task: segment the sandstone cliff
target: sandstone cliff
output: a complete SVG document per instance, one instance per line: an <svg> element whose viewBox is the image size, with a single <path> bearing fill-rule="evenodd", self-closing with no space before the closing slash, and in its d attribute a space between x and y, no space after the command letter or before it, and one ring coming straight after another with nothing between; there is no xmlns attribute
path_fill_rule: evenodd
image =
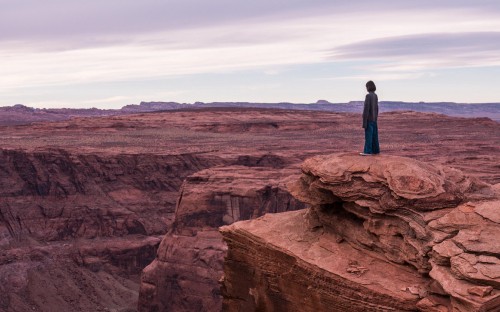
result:
<svg viewBox="0 0 500 312"><path fill-rule="evenodd" d="M500 311L500 197L497 188L468 177L456 169L424 163L412 159L393 156L364 157L346 154L313 157L304 162L300 179L290 185L291 194L312 206L307 210L271 215L222 227L221 232L228 245L228 252L224 266L225 279L222 284L224 311L475 311Z"/></svg>
<svg viewBox="0 0 500 312"><path fill-rule="evenodd" d="M184 177L207 166L222 162L214 158L204 158L194 155L145 155L89 154L71 153L57 148L44 151L0 150L0 219L0 311L95 311L106 308L135 308L137 300L139 272L154 259L161 237L172 223L177 193Z"/></svg>
<svg viewBox="0 0 500 312"><path fill-rule="evenodd" d="M303 204L293 198L285 188L286 182L297 176L298 169L277 169L258 167L252 168L240 166L232 166L207 169L193 174L186 179L181 189L178 201L172 230L164 237L154 261L144 269L141 279L139 311L220 311L222 304L218 282L222 275L222 263L227 249L218 231L218 227L241 220L255 218L266 213L282 212L304 208Z"/></svg>

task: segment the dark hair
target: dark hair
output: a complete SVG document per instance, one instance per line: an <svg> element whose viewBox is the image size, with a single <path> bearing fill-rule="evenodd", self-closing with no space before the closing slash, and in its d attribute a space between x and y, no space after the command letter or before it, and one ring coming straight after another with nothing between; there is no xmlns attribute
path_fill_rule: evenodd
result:
<svg viewBox="0 0 500 312"><path fill-rule="evenodd" d="M369 80L366 84L366 87L368 92L372 92L376 91L376 87L374 82L370 80L370 82Z"/></svg>

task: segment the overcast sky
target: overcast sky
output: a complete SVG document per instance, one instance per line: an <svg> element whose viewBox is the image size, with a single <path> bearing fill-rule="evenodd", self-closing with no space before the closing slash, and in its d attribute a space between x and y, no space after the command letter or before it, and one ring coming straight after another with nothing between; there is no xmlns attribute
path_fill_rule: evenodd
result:
<svg viewBox="0 0 500 312"><path fill-rule="evenodd" d="M500 102L500 1L428 0L415 1L259 0L246 1L232 0L43 0L0 0L0 106L20 103L35 107L84 107L115 108L142 101L210 102L215 101L285 102L310 103L323 98L333 103L364 99L366 80L375 80L381 100L479 102Z"/></svg>

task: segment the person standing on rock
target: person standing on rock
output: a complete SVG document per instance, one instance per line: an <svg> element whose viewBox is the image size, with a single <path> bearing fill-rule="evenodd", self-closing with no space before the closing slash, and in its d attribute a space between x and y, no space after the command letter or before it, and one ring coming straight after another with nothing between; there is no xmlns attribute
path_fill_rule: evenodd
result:
<svg viewBox="0 0 500 312"><path fill-rule="evenodd" d="M363 117L363 127L365 130L365 138L364 151L360 155L366 156L370 155L379 154L380 152L378 136L377 117L378 119L378 97L376 93L375 94L376 88L374 82L370 80L366 84L366 88L368 92L365 98L364 104Z"/></svg>

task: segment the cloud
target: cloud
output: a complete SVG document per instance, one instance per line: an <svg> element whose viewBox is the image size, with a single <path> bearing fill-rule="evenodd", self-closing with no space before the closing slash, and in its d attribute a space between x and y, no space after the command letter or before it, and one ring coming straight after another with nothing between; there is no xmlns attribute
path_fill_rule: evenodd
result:
<svg viewBox="0 0 500 312"><path fill-rule="evenodd" d="M470 56L481 56L481 64L495 61L498 54L499 32L487 32L407 34L418 29L424 31L482 29L500 25L500 19L482 19L480 24L470 23L477 20L466 15L445 16L439 11L426 14L400 15L390 12L381 13L370 21L370 25L376 32L366 31L367 25L358 23L358 18L363 21L371 16L358 13L353 16L346 13L336 18L324 13L314 16L298 16L288 19L243 20L233 21L231 27L220 25L145 33L119 43L96 45L72 49L53 50L47 49L39 50L30 48L33 43L14 45L0 46L0 57L6 61L0 69L0 90L9 89L132 80L138 81L158 77L169 77L180 75L228 73L249 70L272 71L287 65L314 64L331 61L332 44L338 46L333 49L334 59L341 62L351 59L378 60L368 70L410 72L405 75L398 74L391 77L414 77L419 75L415 71L441 66L454 66L465 63L464 58L470 62L477 59ZM385 74L386 79L390 79L391 75ZM457 17L463 23L456 23Z"/></svg>
<svg viewBox="0 0 500 312"><path fill-rule="evenodd" d="M465 33L431 33L381 38L353 43L335 48L332 55L336 59L353 59L380 60L386 62L378 64L376 69L383 69L404 71L428 68L437 68L500 65L500 32L469 32Z"/></svg>
<svg viewBox="0 0 500 312"><path fill-rule="evenodd" d="M375 39L339 47L335 49L336 55L341 57L358 58L379 58L408 56L409 57L423 55L433 56L438 55L444 55L448 56L469 54L478 52L478 51L490 53L500 52L500 32L474 32L472 33L457 33L423 34Z"/></svg>
<svg viewBox="0 0 500 312"><path fill-rule="evenodd" d="M350 81L348 80L357 81L366 81L370 80L383 81L392 81L411 80L428 77L432 77L435 75L431 73L421 72L395 73L379 72L371 73L369 74L358 75L340 76L317 79L320 80L345 81Z"/></svg>
<svg viewBox="0 0 500 312"><path fill-rule="evenodd" d="M305 51L299 47L300 43L282 42L242 46L191 48L163 49L159 46L140 45L136 46L119 45L104 47L55 52L32 52L18 53L0 51L0 58L8 61L0 69L0 89L35 87L89 83L146 79L157 77L211 73L224 73L250 69L254 70L269 66L312 62L315 57L311 51Z"/></svg>
<svg viewBox="0 0 500 312"><path fill-rule="evenodd" d="M164 33L221 26L230 27L245 24L249 27L263 23L287 20L294 20L309 17L331 16L332 22L345 16L367 26L381 16L386 17L388 12L393 16L386 19L389 24L392 19L398 19L399 12L407 16L404 12L420 15L430 11L436 11L446 18L447 13L455 13L459 9L470 15L499 15L500 5L497 1L479 0L474 2L463 0L384 1L376 3L366 0L349 1L337 0L256 0L250 1L216 0L207 1L203 0L145 0L141 1L131 0L88 0L84 1L68 0L18 0L16 1L3 1L0 13L0 41L9 42L18 42L42 44L45 48L62 49L118 44L134 40L147 34ZM458 16L456 22L462 18Z"/></svg>
<svg viewBox="0 0 500 312"><path fill-rule="evenodd" d="M318 11L323 7L332 5L326 0L314 0L306 2L298 0L250 1L214 0L210 1L194 0L171 0L167 1L153 0L136 1L132 0L108 0L104 1L96 0L79 1L65 0L46 0L42 2L35 0L20 0L3 4L0 13L0 41L49 41L60 44L62 48L65 42L71 46L87 46L91 44L117 43L143 34L174 31L217 26L237 23L249 19L260 19L271 18L299 12L306 15L313 8Z"/></svg>
<svg viewBox="0 0 500 312"><path fill-rule="evenodd" d="M212 75L210 80L221 73L243 75L257 71L267 74L268 78L281 79L287 75L287 68L321 64L328 75L321 72L309 73L316 76L373 77L375 73L385 80L419 79L430 73L430 69L440 67L498 65L498 33L488 31L500 28L500 2L487 0L470 1L460 0L384 1L376 3L366 0L351 1L331 0L263 0L245 1L223 0L143 0L86 0L19 0L3 2L0 12L0 57L3 61L0 70L0 90L4 100L7 93L23 102L28 87L35 98L48 87L55 89L84 85L129 81L137 84L137 94L143 94L140 88L151 79L196 75ZM119 92L111 94L103 93L90 97L100 99L124 94ZM340 62L342 70L349 68L350 72L331 73ZM261 85L248 79L249 88ZM302 73L294 71L299 78Z"/></svg>

